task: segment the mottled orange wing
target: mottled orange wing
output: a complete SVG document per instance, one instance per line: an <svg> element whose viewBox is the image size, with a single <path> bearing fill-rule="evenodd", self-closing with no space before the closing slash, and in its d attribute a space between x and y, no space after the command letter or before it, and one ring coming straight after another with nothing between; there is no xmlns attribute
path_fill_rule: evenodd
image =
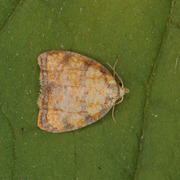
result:
<svg viewBox="0 0 180 180"><path fill-rule="evenodd" d="M79 54L71 52L65 51L49 51L43 53L39 55L38 59L39 65L41 69L40 78L42 88L40 97L38 102L40 109L38 121L38 126L42 129L49 132L58 133L75 130L83 127L95 122L105 115L111 108L119 97L119 87L116 82L114 78L106 68L94 60Z"/></svg>

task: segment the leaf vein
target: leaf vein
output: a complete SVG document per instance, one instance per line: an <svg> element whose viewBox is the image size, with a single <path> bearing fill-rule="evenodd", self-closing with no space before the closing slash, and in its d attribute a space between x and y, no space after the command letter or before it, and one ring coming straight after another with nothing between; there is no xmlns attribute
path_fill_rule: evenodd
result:
<svg viewBox="0 0 180 180"><path fill-rule="evenodd" d="M17 10L21 5L21 3L22 5L24 0L20 0L17 4L16 6L9 16L7 20L2 27L1 31L0 29L0 34L1 34L12 18Z"/></svg>
<svg viewBox="0 0 180 180"><path fill-rule="evenodd" d="M160 47L158 51L158 53L154 63L150 74L149 79L146 90L145 103L143 117L142 128L142 132L140 138L139 150L137 160L136 167L133 180L136 180L140 165L141 158L142 154L143 146L145 131L146 124L147 118L147 111L149 103L149 96L151 89L152 82L155 70L156 70L156 68L161 56L161 53L163 49L167 35L168 31L172 21L172 17L173 11L175 0L172 0L171 3L169 14L169 15L165 30Z"/></svg>

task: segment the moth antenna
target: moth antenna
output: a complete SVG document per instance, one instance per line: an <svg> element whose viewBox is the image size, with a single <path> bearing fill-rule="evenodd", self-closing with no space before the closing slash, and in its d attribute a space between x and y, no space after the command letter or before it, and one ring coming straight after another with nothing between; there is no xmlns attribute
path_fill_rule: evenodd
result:
<svg viewBox="0 0 180 180"><path fill-rule="evenodd" d="M123 95L120 100L121 101L116 102L116 104L114 105L120 104L124 99Z"/></svg>
<svg viewBox="0 0 180 180"><path fill-rule="evenodd" d="M120 59L117 59L113 67L113 75L115 78L115 69L117 64L119 60Z"/></svg>
<svg viewBox="0 0 180 180"><path fill-rule="evenodd" d="M114 115L115 105L112 107L112 117L115 123L116 123L116 120Z"/></svg>
<svg viewBox="0 0 180 180"><path fill-rule="evenodd" d="M113 67L107 62L104 63L106 64L113 70L113 74L114 72L115 74L120 81L122 85L121 87L124 88L124 86L123 82L121 78L115 70L116 69L114 69L117 64L117 63L119 59L117 59L114 65L114 67Z"/></svg>

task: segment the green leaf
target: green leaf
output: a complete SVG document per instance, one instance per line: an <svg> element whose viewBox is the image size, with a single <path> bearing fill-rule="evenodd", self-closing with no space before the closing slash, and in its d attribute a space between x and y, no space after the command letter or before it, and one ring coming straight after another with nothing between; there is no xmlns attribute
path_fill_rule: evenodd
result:
<svg viewBox="0 0 180 180"><path fill-rule="evenodd" d="M180 100L180 20L180 0L158 1L129 1L116 0L112 1L98 0L78 0L74 1L56 0L12 0L0 0L0 7L0 93L0 170L0 179L45 179L83 179L118 179L136 179L140 180L179 179L180 175ZM37 103L40 88L39 79L40 69L37 63L37 56L46 50L69 50L79 53L94 59L101 63L108 62L113 65L118 57L119 61L116 70L123 80L125 85L130 89L130 93L125 96L124 102L116 106L115 116L117 123L113 122L111 112L96 123L73 132L54 134L40 130L37 126L38 113L39 109Z"/></svg>

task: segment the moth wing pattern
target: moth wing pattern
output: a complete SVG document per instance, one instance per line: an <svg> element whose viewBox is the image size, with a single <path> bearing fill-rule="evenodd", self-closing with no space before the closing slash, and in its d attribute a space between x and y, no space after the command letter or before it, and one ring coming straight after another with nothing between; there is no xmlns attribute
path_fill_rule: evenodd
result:
<svg viewBox="0 0 180 180"><path fill-rule="evenodd" d="M58 133L64 132L71 131L84 127L95 122L104 116L112 107L115 103L119 97L118 90L119 92L119 87L117 84L115 78L111 74L106 68L96 61L92 59L74 52L66 51L49 51L43 53L38 56L38 62L41 70L40 77L41 89L41 93L38 102L40 108L38 120L38 124L39 128L49 132Z"/></svg>

